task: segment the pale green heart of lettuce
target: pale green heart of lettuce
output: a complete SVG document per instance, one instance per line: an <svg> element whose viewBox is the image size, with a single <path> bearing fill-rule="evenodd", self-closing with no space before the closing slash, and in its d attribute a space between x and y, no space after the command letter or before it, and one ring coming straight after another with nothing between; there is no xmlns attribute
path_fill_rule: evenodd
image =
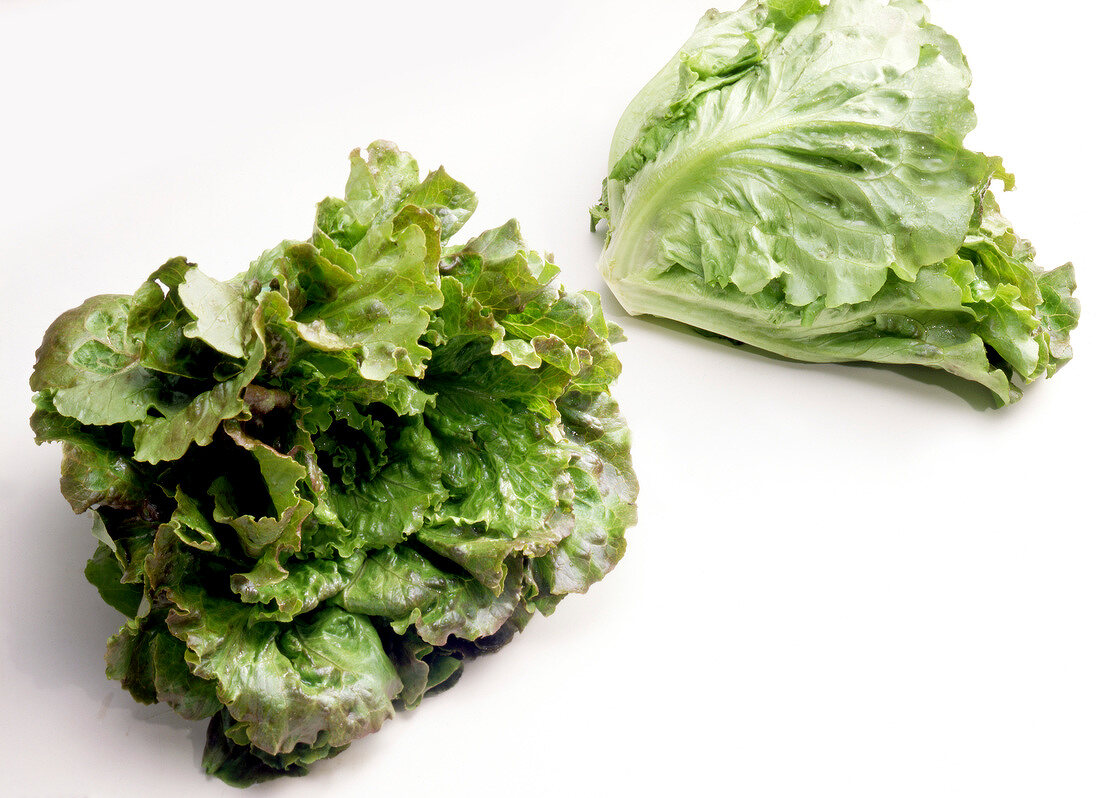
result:
<svg viewBox="0 0 1100 798"><path fill-rule="evenodd" d="M989 387L1000 404L1016 399L1021 385L1052 374L1072 356L1068 338L1079 317L1072 266L1046 271L1034 264L1034 252L1000 216L990 186L995 178L1012 185L999 160L967 149L963 141L975 124L969 68L957 42L930 21L921 0L751 0L734 13L707 12L686 44L628 106L613 137L603 200L593 210L593 224L606 219L609 237L598 268L628 312L665 317L792 358L814 362L867 361L937 367Z"/></svg>
<svg viewBox="0 0 1100 798"><path fill-rule="evenodd" d="M231 281L214 280L180 257L166 262L131 296L99 296L62 315L46 332L32 380L36 439L64 442L61 490L77 512L91 510L100 546L84 571L105 600L128 618L107 647L107 672L142 702L164 702L188 719L210 718L204 768L231 784L245 785L281 774L298 775L457 679L466 660L500 647L532 617L603 578L622 557L637 494L625 424L608 392L621 367L610 346L622 336L604 317L597 295L556 288L557 266L526 246L514 221L453 247L448 242L475 210L475 195L440 168L422 180L415 160L389 143L379 142L353 157L345 198L320 203L312 238L276 245Z"/></svg>

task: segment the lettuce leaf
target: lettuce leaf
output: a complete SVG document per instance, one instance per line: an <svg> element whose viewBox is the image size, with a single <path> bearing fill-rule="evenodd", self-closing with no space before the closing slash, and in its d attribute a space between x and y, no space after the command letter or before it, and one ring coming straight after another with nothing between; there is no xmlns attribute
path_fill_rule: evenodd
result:
<svg viewBox="0 0 1100 798"><path fill-rule="evenodd" d="M566 593L583 593L621 559L637 493L625 425L607 391L620 369L611 345L622 338L592 293L571 294L553 284L558 268L525 244L514 221L455 246L448 242L475 210L475 194L440 168L421 179L415 159L387 142L353 153L345 197L320 202L311 239L281 242L228 282L215 280L181 257L165 262L131 296L99 296L62 315L47 331L32 380L36 440L63 442L62 491L77 513L91 509L99 545L85 575L127 620L108 644L108 673L142 702L164 702L188 719L209 718L204 770L238 787L284 774L298 775L383 725L395 712L455 683L468 659L500 648L539 610L548 614Z"/></svg>

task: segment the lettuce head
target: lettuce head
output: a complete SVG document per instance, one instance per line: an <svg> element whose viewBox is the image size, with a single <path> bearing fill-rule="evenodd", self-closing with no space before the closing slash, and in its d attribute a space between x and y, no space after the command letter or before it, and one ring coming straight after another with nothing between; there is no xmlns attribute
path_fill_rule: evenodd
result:
<svg viewBox="0 0 1100 798"><path fill-rule="evenodd" d="M932 366L986 386L1000 404L1018 399L1020 386L1058 370L1072 355L1068 337L1080 316L1071 264L1047 271L1035 264L1035 253L1001 214L991 189L994 181L1013 187L999 159L966 149L963 140L976 124L968 93L971 75L957 41L929 22L927 8L917 0L751 0L737 12L707 12L686 44L628 106L614 134L603 199L593 210L593 224L606 219L608 235L599 270L627 312L664 317L798 360L814 362L864 361Z"/></svg>
<svg viewBox="0 0 1100 798"><path fill-rule="evenodd" d="M128 618L107 648L107 672L141 702L164 702L188 720L209 718L205 770L237 786L305 769L379 728L394 712L454 683L468 659L502 647L537 611L548 615L565 595L584 592L622 558L637 489L629 453L628 430L608 390L621 368L611 346L622 333L603 318L598 295L555 288L556 266L524 244L514 221L455 246L448 243L475 210L475 194L440 169L422 178L415 160L389 143L379 142L352 157L345 198L321 201L310 240L285 242L264 253L236 278L218 282L181 257L165 262L131 295L98 296L61 315L46 332L32 379L36 439L62 442L61 490L76 512L90 511L99 546L84 572L105 600Z"/></svg>

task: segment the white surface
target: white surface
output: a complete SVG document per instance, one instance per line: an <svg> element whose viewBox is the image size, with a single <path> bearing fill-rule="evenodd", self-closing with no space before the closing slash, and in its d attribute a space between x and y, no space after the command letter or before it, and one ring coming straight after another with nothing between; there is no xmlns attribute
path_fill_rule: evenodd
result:
<svg viewBox="0 0 1100 798"><path fill-rule="evenodd" d="M901 370L791 365L628 318L618 396L633 428L642 499L627 558L606 581L531 627L499 655L475 663L459 684L302 779L255 787L249 796L478 795L567 796L657 794L766 797L1089 796L1100 794L1100 541L1097 522L1098 299L1094 80L1100 14L1094 4L935 0L934 19L960 38L974 70L980 124L973 145L1003 154L1021 186L1005 208L1050 265L1075 258L1087 315L1074 339L1077 357L1067 369L1008 410L990 411L981 392ZM22 0L0 4L0 274L3 436L0 451L0 746L5 794L24 796L237 796L198 770L204 725L181 722L165 707L140 707L102 674L102 645L121 620L81 577L93 545L87 519L73 517L56 489L60 447L34 448L26 423L33 352L49 321L93 293L132 292L152 268L184 253L214 276L228 277L281 238L308 236L315 201L342 190L348 150L380 137L394 139L429 168L442 163L481 196L470 234L516 215L533 245L554 251L570 288L596 288L600 238L587 233L586 208L598 195L611 130L629 99L686 37L708 2L376 3L91 3Z"/></svg>

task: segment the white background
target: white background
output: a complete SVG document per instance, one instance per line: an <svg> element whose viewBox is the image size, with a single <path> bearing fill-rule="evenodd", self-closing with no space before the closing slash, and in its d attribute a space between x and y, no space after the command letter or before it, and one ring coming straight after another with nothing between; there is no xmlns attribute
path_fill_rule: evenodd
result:
<svg viewBox="0 0 1100 798"><path fill-rule="evenodd" d="M606 581L531 627L499 655L476 662L454 691L432 699L305 778L252 788L249 796L479 795L567 796L656 794L764 797L1093 796L1100 794L1100 532L1097 517L1098 272L1095 78L1100 11L1090 2L934 1L934 19L960 38L974 70L980 125L971 145L1003 155L1020 182L1005 208L1050 266L1075 258L1086 312L1072 365L1009 409L993 411L982 391L912 370L790 364L631 318L607 302L629 334L617 395L631 423L642 498L627 557ZM95 293L131 293L155 266L181 253L223 279L279 240L309 235L314 202L343 190L347 151L381 137L395 140L429 168L441 163L481 195L470 234L518 216L532 245L555 252L569 288L601 288L594 266L602 240L588 232L587 206L598 197L611 132L625 104L686 38L707 2L592 0L554 2L260 3L0 2L0 332L3 428L0 444L0 753L6 794L24 796L214 796L239 794L199 771L204 725L180 721L165 707L140 707L103 675L102 646L121 620L81 577L93 547L88 519L73 517L57 490L58 446L34 448L25 420L31 408L26 382L41 333L55 316Z"/></svg>

